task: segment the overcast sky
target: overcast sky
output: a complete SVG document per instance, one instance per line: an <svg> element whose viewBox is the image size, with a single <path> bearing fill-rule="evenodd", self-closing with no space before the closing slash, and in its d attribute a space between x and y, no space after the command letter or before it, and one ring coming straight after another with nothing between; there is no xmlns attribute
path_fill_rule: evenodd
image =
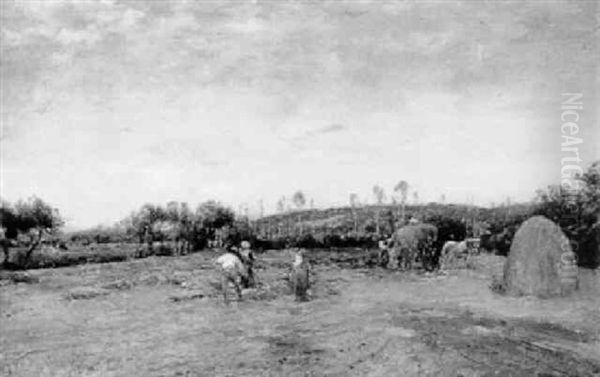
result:
<svg viewBox="0 0 600 377"><path fill-rule="evenodd" d="M389 192L399 179L406 180L423 201L437 201L443 193L450 202L498 203L509 197L514 201L531 200L536 189L560 180L560 105L563 91L584 93L580 122L582 167L600 158L600 128L597 115L599 9L596 1L463 2L363 1L336 2L296 1L20 1L2 0L1 65L2 102L1 197L12 201L35 194L58 207L74 228L115 221L145 202L187 201L191 204L214 198L234 207L247 202L251 210L263 198L267 212L274 210L277 199L301 188L319 207L346 204L350 192L357 192L362 202L372 202L372 186L378 183Z"/></svg>

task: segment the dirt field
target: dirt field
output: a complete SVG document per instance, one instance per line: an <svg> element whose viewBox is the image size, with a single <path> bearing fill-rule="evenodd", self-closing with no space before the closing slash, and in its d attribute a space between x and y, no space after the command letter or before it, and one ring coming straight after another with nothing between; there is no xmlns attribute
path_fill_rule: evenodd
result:
<svg viewBox="0 0 600 377"><path fill-rule="evenodd" d="M574 297L548 300L502 297L488 290L490 278L502 264L498 257L482 256L473 262L474 269L453 271L446 275L392 272L362 267L364 254L314 252L310 255L315 278L311 302L295 303L285 279L291 256L284 251L261 254L257 273L260 283L259 289L244 291L244 301L224 305L218 289L218 277L211 264L214 253L202 253L181 257L154 257L134 261L30 271L40 283L3 284L0 288L0 374L7 376L531 376L600 376L600 279L597 271L584 271L581 290Z"/></svg>

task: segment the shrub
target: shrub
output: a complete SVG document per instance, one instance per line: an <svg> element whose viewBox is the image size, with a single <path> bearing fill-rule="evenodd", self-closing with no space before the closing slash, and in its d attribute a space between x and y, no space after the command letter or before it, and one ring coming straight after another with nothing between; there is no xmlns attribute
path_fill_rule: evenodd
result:
<svg viewBox="0 0 600 377"><path fill-rule="evenodd" d="M571 246L578 257L578 262L580 266L595 268L600 265L600 161L596 161L590 167L586 173L576 178L579 186L575 189L566 189L560 186L551 186L544 190L539 191L535 210L535 214L542 215L558 224L571 242Z"/></svg>
<svg viewBox="0 0 600 377"><path fill-rule="evenodd" d="M119 245L104 244L100 245L93 245L90 247L82 247L78 250L66 251L57 250L51 251L44 249L37 250L28 258L24 258L27 252L27 248L18 248L14 249L10 256L10 261L6 264L6 268L14 270L26 268L31 269L65 267L75 265L90 263L103 263L124 261L136 256L139 252L139 246L135 244L125 244Z"/></svg>

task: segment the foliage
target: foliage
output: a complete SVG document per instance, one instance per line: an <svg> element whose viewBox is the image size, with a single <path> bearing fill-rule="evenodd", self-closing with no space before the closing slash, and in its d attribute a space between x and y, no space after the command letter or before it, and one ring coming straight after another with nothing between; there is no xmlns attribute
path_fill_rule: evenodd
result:
<svg viewBox="0 0 600 377"><path fill-rule="evenodd" d="M140 246L136 244L112 244L108 243L97 245L94 244L86 246L80 245L73 246L67 251L49 251L43 247L35 250L32 254L28 261L27 269L64 267L89 263L98 263L119 262L139 257L144 255L140 252ZM27 251L27 248L17 247L12 251L11 256L14 262L4 267L10 269L22 269L22 261Z"/></svg>
<svg viewBox="0 0 600 377"><path fill-rule="evenodd" d="M545 190L538 191L535 213L546 217L558 224L571 242L571 246L578 256L579 265L596 268L600 263L600 161L596 161L590 167L586 173L575 178L579 183L577 189L569 189L559 186L550 186Z"/></svg>
<svg viewBox="0 0 600 377"><path fill-rule="evenodd" d="M11 245L21 243L27 248L19 262L19 267L26 268L30 263L31 256L35 249L40 245L44 238L55 234L64 223L58 211L40 198L34 196L24 200L19 200L12 207L9 202L2 201L0 218L3 231L2 239L1 240L4 253L4 264L8 265L10 261L9 249Z"/></svg>
<svg viewBox="0 0 600 377"><path fill-rule="evenodd" d="M406 203L409 185L407 181L402 180L397 183L394 187L394 192L399 192L401 196L401 200L400 198L401 203Z"/></svg>
<svg viewBox="0 0 600 377"><path fill-rule="evenodd" d="M68 234L71 243L87 245L137 242L144 255L188 252L205 248L210 240L221 240L227 245L239 244L244 239L250 240L254 248L263 249L293 246L308 248L376 247L380 239L389 237L402 223L402 219L411 217L435 225L439 231L438 241L433 247L432 258L435 258L443 243L448 240L458 240L473 236L482 237L482 247L499 254L507 254L513 237L520 224L534 214L541 214L557 222L574 244L573 248L578 252L580 264L593 266L599 263L598 248L600 233L600 160L579 178L582 187L575 192L566 192L556 185L539 192L536 203L511 204L493 208L483 208L465 205L430 203L410 205L406 203L409 184L401 180L393 189L401 197L392 204L385 204L385 193L383 187L373 186L376 205L360 205L357 194L351 194L348 207L305 210L306 198L302 191L298 191L290 198L297 210L289 212L285 196L280 199L277 206L280 213L253 221L243 217L237 219L232 210L215 201L202 202L192 210L187 203L172 201L164 205L147 203L113 226L100 226ZM56 234L62 223L59 213L37 197L12 204L2 201L0 208L0 217L4 233L2 246L27 245L30 254L42 240L42 233L46 238ZM398 200L403 210L399 212ZM570 216L565 216L568 209Z"/></svg>
<svg viewBox="0 0 600 377"><path fill-rule="evenodd" d="M165 255L186 253L206 247L207 241L220 237L220 230L233 224L235 217L232 210L215 201L207 201L198 205L193 212L186 202L169 201L165 206L148 202L125 218L112 226L106 227L102 226L80 231L72 232L67 236L71 243L86 245L92 244L125 243L136 242L140 244L146 244L143 255Z"/></svg>
<svg viewBox="0 0 600 377"><path fill-rule="evenodd" d="M396 205L372 205L368 206L353 206L320 210L308 210L268 216L257 220L254 228L264 239L278 241L274 244L280 244L279 240L286 239L293 243L309 235L316 240L316 248L342 247L346 245L350 247L376 247L377 240L388 237L394 232L401 217ZM440 250L444 242L450 240L461 240L468 236L480 236L488 240L483 246L489 250L499 253L507 253L514 233L520 224L531 215L533 207L529 204L516 204L494 208L482 208L464 205L429 203L427 204L406 206L406 215L434 225L439 228L439 237L434 247ZM302 215L299 221L298 212ZM379 221L379 233L377 227Z"/></svg>
<svg viewBox="0 0 600 377"><path fill-rule="evenodd" d="M375 185L372 190L376 201L376 203L380 205L384 203L386 197L384 188L378 185Z"/></svg>
<svg viewBox="0 0 600 377"><path fill-rule="evenodd" d="M245 240L250 242L254 246L256 239L255 233L252 228L250 222L247 218L240 218L232 222L232 224L226 227L223 232L224 235L223 240L226 246L232 246L236 245L239 246L241 242Z"/></svg>
<svg viewBox="0 0 600 377"><path fill-rule="evenodd" d="M302 191L298 191L296 192L295 192L292 198L292 200L297 209L303 209L303 208L306 203L306 198L303 192Z"/></svg>

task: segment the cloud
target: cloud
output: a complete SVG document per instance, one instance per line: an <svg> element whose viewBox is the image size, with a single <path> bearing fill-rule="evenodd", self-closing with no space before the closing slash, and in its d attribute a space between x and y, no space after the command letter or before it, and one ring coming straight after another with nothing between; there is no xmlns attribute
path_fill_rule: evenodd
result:
<svg viewBox="0 0 600 377"><path fill-rule="evenodd" d="M216 187L231 201L241 200L242 194L233 189L241 176L247 181L245 196L279 197L284 191L312 187L323 203L335 200L333 187L353 190L395 172L443 191L444 183L461 186L461 179L504 197L511 188L502 169L508 169L529 187L546 184L553 168L527 176L544 161L558 161L554 144L557 102L563 89L582 91L591 110L597 78L597 2L526 2L522 3L461 1L427 2L390 2L384 1L319 2L69 1L0 1L2 23L0 55L3 163L7 171L7 193L18 197L35 182L40 194L61 197L55 190L65 190L75 198L89 186L89 193L81 201L103 200L94 188L113 184L117 180L109 172L117 167L130 185L126 198L136 198L135 192L144 193L145 171L153 171L150 182L174 179L186 195ZM479 171L486 165L496 174L482 187L469 172ZM45 183L29 170L62 176L62 185ZM168 195L173 185L164 184L146 200ZM107 172L96 177L86 175L78 179L77 170ZM597 126L597 120L589 109L587 124Z"/></svg>
<svg viewBox="0 0 600 377"><path fill-rule="evenodd" d="M226 26L232 30L238 32L245 34L250 34L262 31L266 29L264 23L259 20L255 18L251 18L244 21L237 21L229 23Z"/></svg>
<svg viewBox="0 0 600 377"><path fill-rule="evenodd" d="M347 127L341 124L334 124L336 123L329 125L317 130L316 132L319 133L323 134L339 132L345 130Z"/></svg>

